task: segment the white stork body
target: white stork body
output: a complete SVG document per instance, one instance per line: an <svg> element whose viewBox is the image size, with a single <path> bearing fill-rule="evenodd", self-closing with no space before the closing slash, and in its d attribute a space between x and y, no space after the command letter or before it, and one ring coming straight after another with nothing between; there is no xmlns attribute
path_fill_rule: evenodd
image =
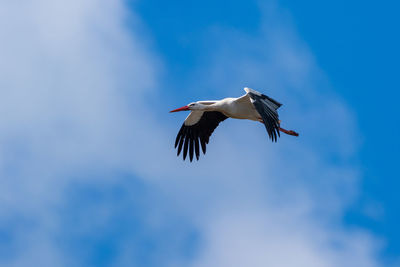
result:
<svg viewBox="0 0 400 267"><path fill-rule="evenodd" d="M226 98L222 100L217 102L217 106L221 106L221 110L218 110L228 117L236 119L246 119L251 120L258 121L262 119L260 115L256 110L254 106L251 102L250 98L247 94L243 96L238 98Z"/></svg>
<svg viewBox="0 0 400 267"><path fill-rule="evenodd" d="M194 151L198 160L200 150L199 142L200 142L204 155L206 151L206 146L212 133L219 123L228 118L241 119L246 119L256 121L263 122L272 141L276 141L280 131L291 135L298 136L296 132L292 131L288 131L280 127L277 110L282 104L273 99L249 88L244 88L246 94L238 98L227 98L217 101L201 101L195 102L183 107L170 111L173 112L191 110L191 112L185 120L176 138L175 147L178 147L178 157L183 147L183 159L185 159L189 150L190 161L193 160Z"/></svg>
<svg viewBox="0 0 400 267"><path fill-rule="evenodd" d="M208 112L215 111L220 112L227 117L237 119L245 119L257 121L263 120L259 114L256 110L251 102L249 97L246 95L239 98L227 98L217 101L199 101L195 104L201 104L196 107L191 112L185 120L185 125L190 126L196 124L202 117L204 112Z"/></svg>

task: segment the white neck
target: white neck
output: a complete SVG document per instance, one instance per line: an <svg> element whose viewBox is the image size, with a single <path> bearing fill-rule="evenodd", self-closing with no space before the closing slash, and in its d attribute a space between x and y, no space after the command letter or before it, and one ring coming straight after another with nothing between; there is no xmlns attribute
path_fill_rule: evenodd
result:
<svg viewBox="0 0 400 267"><path fill-rule="evenodd" d="M197 104L199 104L197 110L208 111L219 111L219 101L198 101Z"/></svg>

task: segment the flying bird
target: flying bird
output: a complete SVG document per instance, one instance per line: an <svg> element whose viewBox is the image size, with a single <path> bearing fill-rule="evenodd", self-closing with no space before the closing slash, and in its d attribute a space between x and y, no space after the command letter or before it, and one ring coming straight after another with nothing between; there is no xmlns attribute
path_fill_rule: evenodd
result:
<svg viewBox="0 0 400 267"><path fill-rule="evenodd" d="M246 119L256 121L263 123L271 140L275 143L280 135L280 131L289 135L298 136L298 133L292 130L286 130L280 127L280 122L277 111L282 104L275 100L261 93L249 88L245 87L246 94L237 98L226 98L216 101L201 101L193 102L180 108L171 111L169 112L187 111L191 111L185 120L177 135L175 143L175 148L177 148L177 156L179 156L183 148L183 160L185 160L189 152L190 161L193 161L194 154L199 161L200 153L200 145L204 154L206 153L206 146L209 142L209 139L215 129L220 123L228 118L241 119Z"/></svg>

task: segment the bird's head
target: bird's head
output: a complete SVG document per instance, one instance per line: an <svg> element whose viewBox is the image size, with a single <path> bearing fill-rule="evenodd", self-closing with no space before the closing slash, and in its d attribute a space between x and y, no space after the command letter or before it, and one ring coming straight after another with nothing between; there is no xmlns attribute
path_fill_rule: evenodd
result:
<svg viewBox="0 0 400 267"><path fill-rule="evenodd" d="M184 111L193 110L200 110L204 109L204 105L197 102L193 102L187 105L174 110L170 111L171 113L174 112Z"/></svg>

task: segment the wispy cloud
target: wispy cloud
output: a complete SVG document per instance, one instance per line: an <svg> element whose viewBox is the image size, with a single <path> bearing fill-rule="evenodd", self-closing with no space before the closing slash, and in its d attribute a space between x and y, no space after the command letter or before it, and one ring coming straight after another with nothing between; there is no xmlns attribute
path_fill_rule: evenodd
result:
<svg viewBox="0 0 400 267"><path fill-rule="evenodd" d="M1 71L0 110L3 115L0 120L1 164L1 203L0 207L2 231L11 235L4 246L13 247L13 252L5 256L6 262L24 266L31 265L33 261L42 266L61 266L65 257L53 238L57 233L57 208L65 197L65 187L77 179L90 179L89 172L128 168L134 154L137 135L135 129L139 120L130 108L131 104L140 107L140 93L154 88L155 74L151 56L145 47L145 39L132 35L128 27L128 21L136 30L140 27L133 14L129 14L122 2L92 1L24 1L17 3L6 1L1 3L1 37L0 52L2 60L0 67Z"/></svg>
<svg viewBox="0 0 400 267"><path fill-rule="evenodd" d="M256 37L230 29L215 27L207 35L215 49L194 74L210 78L196 86L218 89L221 95L238 95L243 86L251 86L274 96L286 104L282 109L284 124L299 130L302 134L299 139L282 138L278 144L270 144L261 125L238 121L227 121L217 130L207 156L195 164L188 164L176 159L171 146L176 129L159 120L161 110L148 108L149 94L165 95L158 87L159 60L144 37L138 34L142 29L139 18L120 1L59 1L41 0L34 3L25 0L21 3L5 2L0 4L1 16L0 43L1 71L0 110L3 115L0 119L0 193L0 231L11 237L1 242L12 248L7 256L0 254L0 263L17 266L38 265L44 266L85 265L87 259L93 257L91 264L143 265L216 266L322 266L378 266L376 239L365 231L347 229L340 221L346 206L357 194L359 169L348 161L355 156L357 135L351 110L330 90L329 81L318 67L310 50L297 34L286 14L275 5L263 7L265 19ZM92 256L89 247L101 246L102 242L109 242L108 259L101 252ZM193 242L186 238L192 232L196 232ZM77 244L77 249L71 249L69 244ZM194 251L189 252L183 247L187 245ZM151 244L147 250L141 244ZM79 248L90 251L82 254ZM139 231L129 230L131 226Z"/></svg>

